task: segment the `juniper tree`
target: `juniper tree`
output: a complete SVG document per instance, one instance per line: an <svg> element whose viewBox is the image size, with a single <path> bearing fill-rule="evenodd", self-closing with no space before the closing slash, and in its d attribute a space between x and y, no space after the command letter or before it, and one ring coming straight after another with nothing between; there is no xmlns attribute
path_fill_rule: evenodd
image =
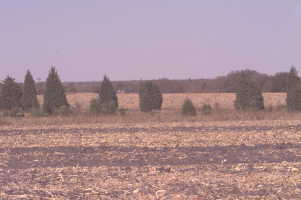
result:
<svg viewBox="0 0 301 200"><path fill-rule="evenodd" d="M162 105L163 101L162 93L161 92L158 85L157 85L153 83L152 88L153 104L153 109L156 110L161 110Z"/></svg>
<svg viewBox="0 0 301 200"><path fill-rule="evenodd" d="M211 105L209 104L204 104L201 108L201 113L204 115L209 115L212 113L212 109L213 110Z"/></svg>
<svg viewBox="0 0 301 200"><path fill-rule="evenodd" d="M44 98L43 111L48 114L54 114L55 111L61 107L69 107L65 93L65 90L62 84L58 74L55 68L51 66L48 77L46 81L46 89L44 94Z"/></svg>
<svg viewBox="0 0 301 200"><path fill-rule="evenodd" d="M241 110L263 110L264 108L264 101L262 93L256 82L251 79L247 74L241 72L240 76L238 88L236 92L236 99L234 104L236 109Z"/></svg>
<svg viewBox="0 0 301 200"><path fill-rule="evenodd" d="M22 96L22 90L19 84L15 82L15 80L9 76L7 76L3 83L1 91L0 100L1 98L1 108L6 110L10 110L22 108L21 98Z"/></svg>
<svg viewBox="0 0 301 200"><path fill-rule="evenodd" d="M118 98L115 90L112 83L107 76L104 76L104 78L98 92L98 98L91 101L90 108L91 112L98 114L111 114L115 113L118 108Z"/></svg>
<svg viewBox="0 0 301 200"><path fill-rule="evenodd" d="M101 86L99 90L99 97L100 103L111 104L113 104L116 110L118 107L118 98L116 94L116 92L114 88L112 83L107 76L104 76L104 78L102 82Z"/></svg>
<svg viewBox="0 0 301 200"><path fill-rule="evenodd" d="M292 67L288 75L287 88L287 96L286 100L287 106L288 111L301 111L301 87L300 78L298 77L298 73L295 67Z"/></svg>
<svg viewBox="0 0 301 200"><path fill-rule="evenodd" d="M140 110L143 112L149 112L153 110L160 110L163 102L163 98L160 90L159 87L152 82L150 81L146 81L148 82L141 83L139 90L139 100Z"/></svg>
<svg viewBox="0 0 301 200"><path fill-rule="evenodd" d="M188 98L186 98L183 103L182 108L182 115L191 116L196 116L197 112L195 106L194 106L192 101Z"/></svg>
<svg viewBox="0 0 301 200"><path fill-rule="evenodd" d="M37 93L35 85L35 82L30 71L27 71L25 78L23 89L22 103L24 110L28 111L34 108L39 108L39 103L37 97Z"/></svg>

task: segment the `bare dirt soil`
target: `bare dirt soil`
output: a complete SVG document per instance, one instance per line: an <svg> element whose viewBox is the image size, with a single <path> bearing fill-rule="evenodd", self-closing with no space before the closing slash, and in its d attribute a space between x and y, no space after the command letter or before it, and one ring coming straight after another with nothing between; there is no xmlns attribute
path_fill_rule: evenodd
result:
<svg viewBox="0 0 301 200"><path fill-rule="evenodd" d="M185 126L139 127L97 128L66 128L14 129L0 130L0 199L6 200L15 199L213 199L301 199L301 125L259 125L252 121L251 125L243 126L205 126L194 123Z"/></svg>

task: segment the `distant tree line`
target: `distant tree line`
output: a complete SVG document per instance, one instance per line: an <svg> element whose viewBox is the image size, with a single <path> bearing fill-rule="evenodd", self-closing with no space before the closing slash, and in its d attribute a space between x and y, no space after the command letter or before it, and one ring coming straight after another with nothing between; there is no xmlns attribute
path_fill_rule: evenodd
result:
<svg viewBox="0 0 301 200"><path fill-rule="evenodd" d="M273 75L269 75L252 70L246 69L245 70L235 71L231 72L225 76L220 76L216 78L212 79L196 79L176 80L172 80L165 78L154 80L150 80L154 83L159 87L162 93L196 93L231 92L236 92L238 88L240 75L242 72L248 75L254 81L255 81L262 90L262 92L286 92L287 86L288 72L280 72ZM93 82L63 82L63 85L67 93L73 93L77 92L84 93L90 93L97 92L98 86L99 88L100 81ZM131 81L113 81L112 83L117 92L132 93L138 93L141 80L133 80ZM45 82L38 82L36 87L39 94L43 94L45 91Z"/></svg>
<svg viewBox="0 0 301 200"><path fill-rule="evenodd" d="M126 92L137 92L139 95L139 107L142 112L150 112L154 110L160 110L163 103L162 91L168 92L168 87L173 88L173 92L188 92L184 89L190 84L190 89L194 88L191 92L195 92L197 88L202 88L202 91L211 92L205 90L210 86L209 82L215 83L220 86L219 92L236 92L236 99L233 106L238 110L264 110L265 108L262 92L266 91L275 92L287 92L287 107L288 111L301 111L301 82L296 69L292 67L289 72L276 73L273 77L250 70L244 70L232 72L224 77L219 77L205 82L202 80L174 81L173 85L171 80L163 79L152 81L139 81L138 84L134 81L112 83L106 75L100 84L96 82L99 85L93 85L93 91L98 93L98 97L90 102L90 112L96 114L113 114L120 111L117 94L118 90ZM65 93L68 91L60 79L57 70L53 67L51 67L46 81L42 88L43 92L43 103L41 106L37 98L39 91L36 86L41 87L41 84L36 84L30 70L26 74L23 85L18 83L9 75L0 85L0 109L7 111L12 115L17 115L18 113L29 112L44 115L66 115L70 114L74 111L74 107L69 104ZM197 111L190 99L186 99L182 106L182 115L196 115ZM69 92L78 92L77 84L84 84L82 83L67 83L69 86ZM209 114L212 109L210 104L204 104L201 110L203 114ZM128 90L127 83L132 84L133 90Z"/></svg>

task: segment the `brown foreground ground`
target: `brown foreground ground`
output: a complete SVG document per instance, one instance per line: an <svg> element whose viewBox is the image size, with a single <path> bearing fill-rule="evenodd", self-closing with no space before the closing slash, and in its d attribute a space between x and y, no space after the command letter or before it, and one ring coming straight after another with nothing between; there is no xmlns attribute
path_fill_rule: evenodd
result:
<svg viewBox="0 0 301 200"><path fill-rule="evenodd" d="M44 118L28 119L20 119L12 123L2 123L0 131L0 200L25 199L139 199L145 200L150 199L198 199L202 200L213 199L278 199L301 200L301 121L295 120L280 120L218 121L195 119L190 119L180 122L177 117L167 120L162 113L163 117L148 115L134 121L123 117L109 118L111 122L106 124L105 117L96 118L88 123L83 118L79 119L75 117L63 118Z"/></svg>
<svg viewBox="0 0 301 200"><path fill-rule="evenodd" d="M43 199L47 200L84 199L108 199L177 200L193 199L198 200L234 199L301 200L301 114L285 112L281 107L285 101L285 94L265 94L266 105L274 107L273 111L257 112L236 112L232 110L234 94L184 94L166 95L162 113L143 114L137 111L137 95L120 94L119 99L122 107L128 109L126 116L94 116L84 115L65 117L52 117L0 118L0 200ZM186 96L190 97L199 108L204 102L219 105L210 116L184 117L179 114L180 105ZM89 101L95 94L75 94L67 96L72 104L80 104L86 108Z"/></svg>

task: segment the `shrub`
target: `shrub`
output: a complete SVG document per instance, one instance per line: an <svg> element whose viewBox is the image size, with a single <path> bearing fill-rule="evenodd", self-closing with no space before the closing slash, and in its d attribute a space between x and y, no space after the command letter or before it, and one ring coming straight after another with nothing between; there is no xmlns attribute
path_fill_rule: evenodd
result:
<svg viewBox="0 0 301 200"><path fill-rule="evenodd" d="M189 98L186 98L182 106L182 114L188 116L186 115L192 116L196 116L197 113L195 108L192 102Z"/></svg>
<svg viewBox="0 0 301 200"><path fill-rule="evenodd" d="M84 112L84 110L82 104L78 102L75 102L73 106L71 108L73 112L73 114L80 114Z"/></svg>
<svg viewBox="0 0 301 200"><path fill-rule="evenodd" d="M212 113L212 108L210 104L204 104L201 109L201 113L204 115L208 115Z"/></svg>
<svg viewBox="0 0 301 200"><path fill-rule="evenodd" d="M239 87L236 93L236 99L234 104L236 109L241 110L263 110L264 108L264 101L262 93L260 89L257 85L247 74L241 73L240 77L239 86Z"/></svg>
<svg viewBox="0 0 301 200"><path fill-rule="evenodd" d="M101 106L99 100L100 99L93 99L90 101L90 105L89 109L91 113L96 114L100 114L101 112Z"/></svg>
<svg viewBox="0 0 301 200"><path fill-rule="evenodd" d="M110 101L112 102L100 102L101 108L101 113L104 114L115 114L116 112L116 102L114 101Z"/></svg>
<svg viewBox="0 0 301 200"><path fill-rule="evenodd" d="M28 111L32 109L33 108L38 108L39 106L38 100L37 97L37 93L34 80L30 72L31 71L27 71L27 73L25 77L24 85L23 90L22 103L24 110Z"/></svg>
<svg viewBox="0 0 301 200"><path fill-rule="evenodd" d="M45 114L41 108L35 108L35 107L31 109L30 112L31 116L38 117L46 116L45 115Z"/></svg>
<svg viewBox="0 0 301 200"><path fill-rule="evenodd" d="M24 115L23 109L19 108L14 108L6 112L6 115L10 117L25 117L25 113Z"/></svg>
<svg viewBox="0 0 301 200"><path fill-rule="evenodd" d="M48 114L54 114L55 110L58 109L63 106L68 107L69 107L65 93L65 91L57 72L55 68L51 67L46 83L46 90L44 94L44 98L43 111Z"/></svg>
<svg viewBox="0 0 301 200"><path fill-rule="evenodd" d="M63 105L63 106L56 108L55 109L53 114L55 115L62 116L69 116L73 114L73 111L70 106L67 106Z"/></svg>
<svg viewBox="0 0 301 200"><path fill-rule="evenodd" d="M13 110L17 109L22 108L21 98L22 96L22 90L20 86L16 83L14 79L8 76L7 77L6 79L5 79L2 87L0 99L1 99L1 108L5 110Z"/></svg>
<svg viewBox="0 0 301 200"><path fill-rule="evenodd" d="M124 108L120 108L119 110L119 114L122 116L125 116L127 112L128 111Z"/></svg>
<svg viewBox="0 0 301 200"><path fill-rule="evenodd" d="M287 98L286 99L287 107L288 111L301 111L301 85L300 80L298 76L297 70L293 67L292 67L289 73L288 78L288 79Z"/></svg>
<svg viewBox="0 0 301 200"><path fill-rule="evenodd" d="M96 99L91 100L90 105L90 112L94 114L112 114L116 113L116 106L115 102L101 102L98 98Z"/></svg>
<svg viewBox="0 0 301 200"><path fill-rule="evenodd" d="M139 102L140 110L143 112L149 112L153 110L160 110L163 102L163 98L160 90L159 87L152 82L150 81L148 81L140 84L139 93Z"/></svg>

